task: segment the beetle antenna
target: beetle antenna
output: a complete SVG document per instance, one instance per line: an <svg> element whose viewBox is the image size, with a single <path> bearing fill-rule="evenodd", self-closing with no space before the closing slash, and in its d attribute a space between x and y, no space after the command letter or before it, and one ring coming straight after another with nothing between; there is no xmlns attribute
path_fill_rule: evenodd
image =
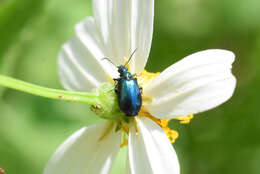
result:
<svg viewBox="0 0 260 174"><path fill-rule="evenodd" d="M100 60L106 60L110 62L110 63L116 67L118 67L108 58L103 58Z"/></svg>
<svg viewBox="0 0 260 174"><path fill-rule="evenodd" d="M125 66L129 63L132 58L134 54L137 50L137 47L133 52L128 60L124 66Z"/></svg>

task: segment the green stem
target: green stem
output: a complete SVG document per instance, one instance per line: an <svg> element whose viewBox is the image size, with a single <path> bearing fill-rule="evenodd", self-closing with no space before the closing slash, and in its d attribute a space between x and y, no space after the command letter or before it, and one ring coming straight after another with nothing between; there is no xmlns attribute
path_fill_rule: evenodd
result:
<svg viewBox="0 0 260 174"><path fill-rule="evenodd" d="M73 102L81 102L86 103L92 105L101 105L101 103L97 94L89 93L73 92L62 90L47 88L32 84L6 76L0 75L0 86L1 86L17 90L35 95L53 99L62 100Z"/></svg>

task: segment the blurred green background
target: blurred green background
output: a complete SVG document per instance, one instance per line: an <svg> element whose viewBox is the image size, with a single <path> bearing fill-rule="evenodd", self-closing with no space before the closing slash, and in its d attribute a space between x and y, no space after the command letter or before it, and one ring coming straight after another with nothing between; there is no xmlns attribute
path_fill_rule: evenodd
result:
<svg viewBox="0 0 260 174"><path fill-rule="evenodd" d="M232 50L236 55L233 71L238 81L234 96L222 106L210 111L196 115L189 125L180 125L177 121L173 121L171 126L179 132L180 136L174 145L180 161L182 174L229 174L233 173L240 174L260 174L260 116L259 112L260 84L260 26L260 0L168 0L168 1L155 1L155 19L153 43L147 69L154 72L161 71L173 63L188 55L197 51L212 48L219 48ZM62 88L57 73L57 55L62 44L74 35L74 25L86 17L92 14L91 0L0 0L0 73L50 88ZM5 168L8 174L33 174L42 173L45 164L57 147L72 133L85 125L91 124L96 121L96 117L90 113L85 105L51 100L22 93L0 87L0 168ZM124 172L124 164L119 162L125 159L125 148L121 153L112 171L115 174Z"/></svg>

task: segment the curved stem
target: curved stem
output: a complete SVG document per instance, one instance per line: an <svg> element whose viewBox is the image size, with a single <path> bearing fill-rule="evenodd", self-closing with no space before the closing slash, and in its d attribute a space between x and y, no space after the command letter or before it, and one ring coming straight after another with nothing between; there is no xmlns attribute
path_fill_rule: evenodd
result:
<svg viewBox="0 0 260 174"><path fill-rule="evenodd" d="M0 86L1 86L17 90L35 95L53 99L62 100L73 102L81 102L86 103L92 105L99 105L101 104L97 94L90 93L72 92L63 90L59 90L55 89L47 88L32 84L19 80L9 77L2 75L0 75Z"/></svg>

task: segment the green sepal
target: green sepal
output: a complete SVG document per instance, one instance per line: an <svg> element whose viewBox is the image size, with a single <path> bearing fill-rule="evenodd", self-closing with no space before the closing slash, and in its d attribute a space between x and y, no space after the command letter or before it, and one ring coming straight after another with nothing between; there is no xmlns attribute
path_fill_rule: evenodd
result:
<svg viewBox="0 0 260 174"><path fill-rule="evenodd" d="M91 105L91 110L96 113L96 114L102 118L112 120L118 121L125 120L127 119L125 115L120 109L118 104L118 100L116 94L114 90L115 89L115 85L111 83L104 83L99 87L93 90L93 94L94 93L99 96L98 97L101 104L102 105Z"/></svg>

